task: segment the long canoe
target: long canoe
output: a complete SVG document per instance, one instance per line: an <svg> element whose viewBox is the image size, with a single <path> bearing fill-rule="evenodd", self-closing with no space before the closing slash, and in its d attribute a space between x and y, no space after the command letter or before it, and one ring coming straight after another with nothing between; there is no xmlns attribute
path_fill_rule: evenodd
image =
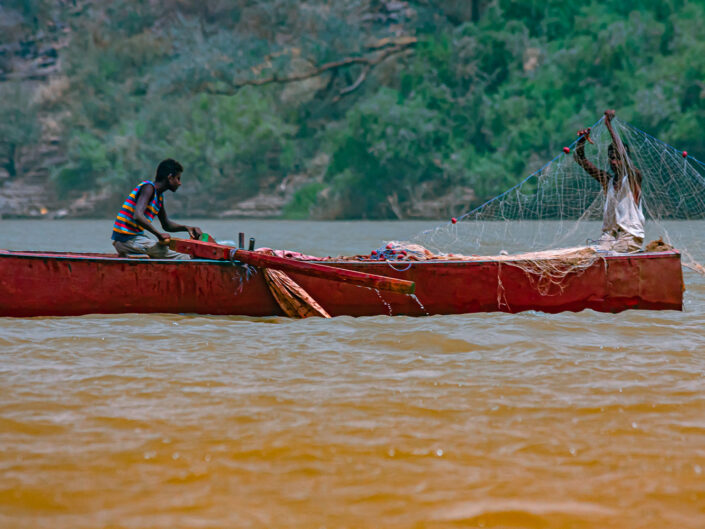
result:
<svg viewBox="0 0 705 529"><path fill-rule="evenodd" d="M568 273L559 284L544 288L523 268L521 260L429 261L394 262L374 261L325 261L327 266L413 281L416 285L415 295L380 291L361 286L293 273L288 274L332 316L410 315L414 316L501 311L513 313L530 310L553 313L589 309L605 312L619 312L627 309L682 310L683 279L679 252L667 252L604 256L587 267ZM268 288L260 269L236 262L201 259L186 261L123 258L106 254L68 253L0 250L0 316L21 317L44 316L69 316L96 313L172 313L259 316L282 316L283 312Z"/></svg>

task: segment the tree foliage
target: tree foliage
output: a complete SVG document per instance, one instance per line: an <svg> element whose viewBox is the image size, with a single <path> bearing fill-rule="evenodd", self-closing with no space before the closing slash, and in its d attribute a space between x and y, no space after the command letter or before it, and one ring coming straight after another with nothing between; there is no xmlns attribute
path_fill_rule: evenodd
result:
<svg viewBox="0 0 705 529"><path fill-rule="evenodd" d="M185 189L211 212L270 188L293 173L306 173L310 160L324 152L330 161L322 179L311 178L285 210L288 215L357 218L388 218L409 216L417 204L465 187L473 190L475 205L504 190L555 156L576 130L594 123L605 108L616 108L621 118L701 158L705 151L705 41L700 37L705 23L705 6L683 0L595 0L579 4L555 0L390 1L374 0L292 2L284 0L222 2L218 0L145 2L130 0L79 3L80 10L57 9L54 2L35 0L31 3L11 2L10 8L24 18L60 17L72 28L70 45L62 51L62 64L71 86L61 101L45 111L64 115L66 163L55 170L54 181L63 192L107 185L120 194L135 181L151 174L161 158L176 157L186 166ZM356 60L316 73L316 68L348 58ZM379 54L400 42L407 42L388 57ZM294 83L289 79L309 72L316 74ZM0 111L7 112L7 103L0 100ZM266 79L262 86L245 86Z"/></svg>

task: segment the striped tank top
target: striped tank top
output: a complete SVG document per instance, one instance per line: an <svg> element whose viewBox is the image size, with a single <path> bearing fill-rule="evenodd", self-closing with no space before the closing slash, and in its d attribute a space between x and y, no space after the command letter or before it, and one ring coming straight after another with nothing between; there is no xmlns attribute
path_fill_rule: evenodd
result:
<svg viewBox="0 0 705 529"><path fill-rule="evenodd" d="M154 186L153 182L149 181L143 181L134 188L125 201L117 215L113 229L112 240L124 241L137 235L143 234L143 229L134 219L134 210L137 200L137 196L142 186L148 184ZM163 196L157 193L155 188L154 194L150 202L145 209L145 217L151 222L161 209L163 204Z"/></svg>

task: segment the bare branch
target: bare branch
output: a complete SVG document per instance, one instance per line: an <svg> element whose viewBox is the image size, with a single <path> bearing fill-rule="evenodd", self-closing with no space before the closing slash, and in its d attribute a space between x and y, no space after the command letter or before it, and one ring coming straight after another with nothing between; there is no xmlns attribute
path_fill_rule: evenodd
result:
<svg viewBox="0 0 705 529"><path fill-rule="evenodd" d="M417 43L417 38L412 36L404 36L400 37L388 37L380 39L366 46L370 49L377 50L388 47L407 46L413 45Z"/></svg>
<svg viewBox="0 0 705 529"><path fill-rule="evenodd" d="M377 49L372 56L348 57L337 61L329 62L308 71L280 77L276 73L271 76L257 79L238 80L218 79L228 85L227 88L217 88L211 83L203 83L198 90L207 93L221 95L232 95L245 86L261 86L269 84L287 84L320 76L328 72L335 72L341 69L360 64L364 66L363 71L353 85L342 90L338 95L335 100L355 90L363 83L371 69L392 56L406 51L417 43L417 39L413 37L405 37L396 44L391 45L387 42Z"/></svg>
<svg viewBox="0 0 705 529"><path fill-rule="evenodd" d="M344 96L352 92L358 88L366 78L367 75L371 68L371 65L366 65L363 69L361 73L353 84L341 90L337 96L333 100L333 102L337 102Z"/></svg>

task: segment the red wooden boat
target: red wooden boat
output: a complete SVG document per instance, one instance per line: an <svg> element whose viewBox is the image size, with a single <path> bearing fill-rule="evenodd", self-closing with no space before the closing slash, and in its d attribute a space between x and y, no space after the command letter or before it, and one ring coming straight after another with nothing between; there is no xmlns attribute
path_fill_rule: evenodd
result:
<svg viewBox="0 0 705 529"><path fill-rule="evenodd" d="M324 265L415 282L415 295L384 291L292 272L289 276L302 287L332 316L414 315L452 314L495 311L512 312L534 310L552 313L588 309L606 312L617 312L629 309L682 309L683 280L679 253L674 251L625 255L604 255L585 267L568 272L559 283L542 286L527 269L521 256L467 260L433 260L400 262L370 261L326 261ZM0 316L67 316L94 313L189 313L223 315L274 316L283 315L260 270L237 262L202 259L183 261L120 258L114 255L0 250Z"/></svg>

